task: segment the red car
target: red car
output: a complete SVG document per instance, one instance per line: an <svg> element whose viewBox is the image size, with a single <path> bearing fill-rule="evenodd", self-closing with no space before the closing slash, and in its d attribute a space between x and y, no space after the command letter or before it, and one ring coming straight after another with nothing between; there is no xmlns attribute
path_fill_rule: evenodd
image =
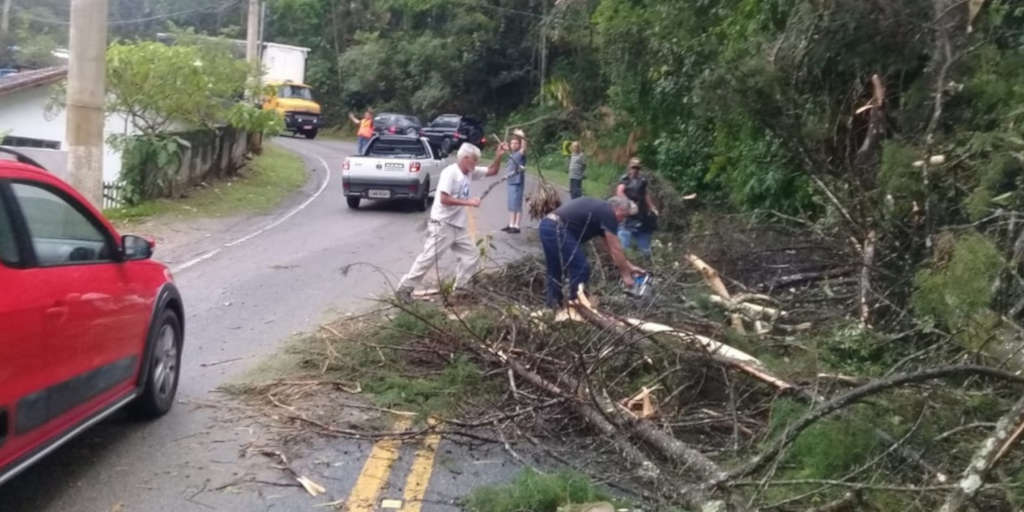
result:
<svg viewBox="0 0 1024 512"><path fill-rule="evenodd" d="M1 150L18 156L18 162L0 159L0 485L77 434L125 405L146 417L159 417L171 409L178 384L184 329L182 300L165 265L150 260L153 243L132 235L121 237L101 214L68 185L17 153Z"/></svg>

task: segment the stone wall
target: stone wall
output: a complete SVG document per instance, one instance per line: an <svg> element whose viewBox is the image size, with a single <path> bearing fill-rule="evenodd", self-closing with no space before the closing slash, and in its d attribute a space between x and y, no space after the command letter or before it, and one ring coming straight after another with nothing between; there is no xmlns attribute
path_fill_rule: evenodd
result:
<svg viewBox="0 0 1024 512"><path fill-rule="evenodd" d="M168 196L177 196L183 193L189 188L210 179L223 178L235 175L247 163L247 155L251 152L258 152L261 141L261 136L246 133L230 127L223 127L214 131L204 130L173 134L188 142L181 150L181 156L178 168L171 172L174 178L161 195Z"/></svg>

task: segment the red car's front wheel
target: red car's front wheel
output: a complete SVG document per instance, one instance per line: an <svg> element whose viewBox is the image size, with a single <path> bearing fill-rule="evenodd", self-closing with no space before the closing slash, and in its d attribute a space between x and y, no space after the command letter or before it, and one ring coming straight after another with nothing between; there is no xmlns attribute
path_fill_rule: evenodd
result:
<svg viewBox="0 0 1024 512"><path fill-rule="evenodd" d="M175 396L180 374L180 364L183 335L180 321L174 310L164 310L150 335L150 349L149 368L142 391L135 404L137 412L144 417L154 418L161 416L170 410Z"/></svg>

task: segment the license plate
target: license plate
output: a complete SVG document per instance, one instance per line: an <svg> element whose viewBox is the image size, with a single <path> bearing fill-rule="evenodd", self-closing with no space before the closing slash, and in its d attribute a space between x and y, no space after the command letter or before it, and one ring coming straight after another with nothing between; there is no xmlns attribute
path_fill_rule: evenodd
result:
<svg viewBox="0 0 1024 512"><path fill-rule="evenodd" d="M304 125L303 128L308 130L313 128L313 126L311 125Z"/></svg>
<svg viewBox="0 0 1024 512"><path fill-rule="evenodd" d="M391 197L391 190L386 190L372 189L368 191L368 197L373 198L386 199Z"/></svg>

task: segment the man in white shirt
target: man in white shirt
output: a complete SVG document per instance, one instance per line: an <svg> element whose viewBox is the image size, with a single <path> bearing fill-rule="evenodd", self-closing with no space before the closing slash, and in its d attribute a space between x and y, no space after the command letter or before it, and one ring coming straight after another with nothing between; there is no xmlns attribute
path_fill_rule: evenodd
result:
<svg viewBox="0 0 1024 512"><path fill-rule="evenodd" d="M470 197L470 181L486 176L493 176L498 173L502 157L508 148L503 144L498 147L494 161L486 168L476 168L482 151L470 143L463 143L458 150L456 162L441 172L427 228L427 236L424 248L408 272L401 280L395 295L401 300L409 301L414 288L432 268L437 268L440 259L448 250L452 250L458 259L455 286L463 284L473 275L480 254L467 229L467 216L466 207L480 207L480 198Z"/></svg>

